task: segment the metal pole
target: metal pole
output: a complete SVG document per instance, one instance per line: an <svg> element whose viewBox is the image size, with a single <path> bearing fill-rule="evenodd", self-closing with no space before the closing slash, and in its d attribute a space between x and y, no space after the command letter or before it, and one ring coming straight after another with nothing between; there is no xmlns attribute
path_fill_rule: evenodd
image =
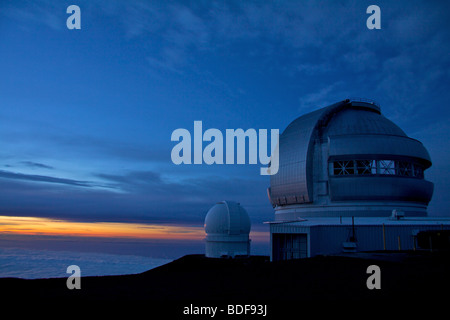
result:
<svg viewBox="0 0 450 320"><path fill-rule="evenodd" d="M401 251L401 243L400 236L398 236L398 250Z"/></svg>
<svg viewBox="0 0 450 320"><path fill-rule="evenodd" d="M352 242L356 242L355 229L354 220L354 216L352 216L352 236L351 240Z"/></svg>

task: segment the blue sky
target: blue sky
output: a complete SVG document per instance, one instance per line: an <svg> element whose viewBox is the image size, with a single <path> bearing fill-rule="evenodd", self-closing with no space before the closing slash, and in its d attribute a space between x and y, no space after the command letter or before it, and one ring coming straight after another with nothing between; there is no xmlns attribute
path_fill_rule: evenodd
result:
<svg viewBox="0 0 450 320"><path fill-rule="evenodd" d="M169 154L175 143L169 139L176 128L186 128L192 132L194 120L202 120L204 128L280 129L280 133L295 117L349 97L365 97L380 102L383 114L396 123L410 136L422 141L432 156L433 167L426 172L426 177L435 183L435 193L429 209L431 215L446 215L450 202L446 194L450 184L449 120L450 48L450 5L445 1L130 1L58 1L37 0L33 1L1 1L0 8L0 211L3 215L41 216L91 221L143 221L201 225L207 210L216 202L225 199L238 201L246 208L255 224L273 219L273 212L266 193L270 179L259 175L260 165L173 165ZM73 3L81 8L81 30L68 30L66 8ZM366 8L374 3L381 8L381 30L368 30Z"/></svg>

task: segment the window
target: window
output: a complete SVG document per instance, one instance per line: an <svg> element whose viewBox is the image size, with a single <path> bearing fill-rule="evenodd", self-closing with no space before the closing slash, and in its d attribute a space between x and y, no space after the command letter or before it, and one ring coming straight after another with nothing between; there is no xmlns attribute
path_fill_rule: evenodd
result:
<svg viewBox="0 0 450 320"><path fill-rule="evenodd" d="M334 164L334 175L350 175L354 174L354 165L353 160L349 160L351 161L335 161Z"/></svg>
<svg viewBox="0 0 450 320"><path fill-rule="evenodd" d="M368 159L364 160L341 160L330 162L330 174L335 176L358 175L392 175L408 177L424 178L424 168L419 164L407 161L393 160L373 160Z"/></svg>
<svg viewBox="0 0 450 320"><path fill-rule="evenodd" d="M395 161L393 160L379 160L379 173L383 175L395 175L396 173Z"/></svg>
<svg viewBox="0 0 450 320"><path fill-rule="evenodd" d="M413 173L414 177L420 178L424 178L423 167L422 167L418 165L414 164L413 167Z"/></svg>
<svg viewBox="0 0 450 320"><path fill-rule="evenodd" d="M356 160L356 164L357 172L358 175L365 175L376 174L377 170L376 161L374 160Z"/></svg>
<svg viewBox="0 0 450 320"><path fill-rule="evenodd" d="M413 176L413 164L405 161L398 161L398 175L403 176Z"/></svg>

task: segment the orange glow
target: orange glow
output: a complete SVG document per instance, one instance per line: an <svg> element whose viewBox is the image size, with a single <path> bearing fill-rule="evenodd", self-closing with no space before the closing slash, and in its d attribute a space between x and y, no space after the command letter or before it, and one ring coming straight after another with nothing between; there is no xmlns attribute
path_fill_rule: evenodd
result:
<svg viewBox="0 0 450 320"><path fill-rule="evenodd" d="M201 240L205 238L204 227L192 227L154 224L134 223L100 222L81 222L51 219L47 218L33 217L0 216L0 233L5 234L40 235L63 236L125 238L150 239L183 240ZM267 237L267 232L252 232L250 237L257 241L261 240Z"/></svg>

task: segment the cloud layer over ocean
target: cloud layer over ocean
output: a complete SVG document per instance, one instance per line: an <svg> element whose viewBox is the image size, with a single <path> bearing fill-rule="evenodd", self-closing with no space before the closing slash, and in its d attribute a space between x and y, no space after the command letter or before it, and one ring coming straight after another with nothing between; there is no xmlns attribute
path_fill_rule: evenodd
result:
<svg viewBox="0 0 450 320"><path fill-rule="evenodd" d="M28 279L45 278L55 278L68 277L71 275L66 273L67 267L71 265L78 265L81 270L81 276L95 276L110 275L133 274L140 273L172 261L168 259L144 257L143 256L95 253L64 251L36 250L12 248L0 248L0 277L16 277Z"/></svg>

